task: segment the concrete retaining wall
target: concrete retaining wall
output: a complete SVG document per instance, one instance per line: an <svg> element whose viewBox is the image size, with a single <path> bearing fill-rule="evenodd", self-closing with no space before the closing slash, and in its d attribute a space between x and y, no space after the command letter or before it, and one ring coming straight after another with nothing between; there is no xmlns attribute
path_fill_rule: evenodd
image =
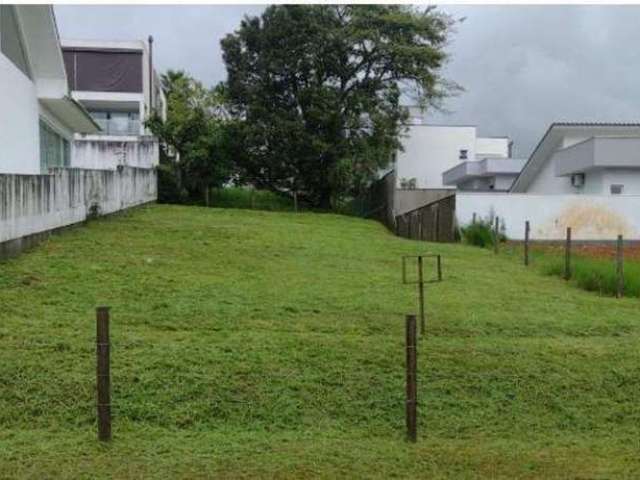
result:
<svg viewBox="0 0 640 480"><path fill-rule="evenodd" d="M76 138L73 143L71 163L72 168L115 170L119 165L142 168L151 168L157 166L159 162L159 151L158 140L149 136L127 137L86 135L81 138Z"/></svg>
<svg viewBox="0 0 640 480"><path fill-rule="evenodd" d="M495 193L458 193L456 195L456 218L459 225L463 226L472 222L474 212L478 219L492 218L497 215L504 225L507 237L512 240L524 240L524 222L530 220L532 240L561 240L565 238L567 226L572 228L572 238L576 240L593 241L614 241L619 233L629 240L640 240L640 196L630 195L550 195Z"/></svg>
<svg viewBox="0 0 640 480"><path fill-rule="evenodd" d="M157 200L157 177L156 170L125 167L117 170L52 169L50 174L42 175L18 175L6 174L0 175L0 256L18 252L22 247L30 244L44 233L80 222L95 214L102 215Z"/></svg>

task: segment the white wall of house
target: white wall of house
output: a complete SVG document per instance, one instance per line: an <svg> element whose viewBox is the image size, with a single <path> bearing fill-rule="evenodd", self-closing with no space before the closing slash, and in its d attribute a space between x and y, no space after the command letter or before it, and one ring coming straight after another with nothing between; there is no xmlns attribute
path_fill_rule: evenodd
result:
<svg viewBox="0 0 640 480"><path fill-rule="evenodd" d="M486 218L498 216L506 228L505 232L508 238L514 240L524 240L524 229L525 221L529 220L531 227L531 238L535 240L561 240L565 238L567 226L572 228L572 238L579 240L615 240L620 233L628 240L640 240L640 196L604 195L553 195L460 192L456 193L456 218L459 226L471 224L475 212L477 218Z"/></svg>
<svg viewBox="0 0 640 480"><path fill-rule="evenodd" d="M38 115L39 109L35 84L6 57L0 52L0 173L40 174L39 131Z"/></svg>
<svg viewBox="0 0 640 480"><path fill-rule="evenodd" d="M18 241L23 237L84 221L94 208L98 214L106 214L136 205L154 201L157 197L157 175L154 169L139 169L126 167L120 171L91 170L71 169L67 168L53 169L51 174L39 175L0 175L0 191L7 193L0 197L0 211L4 212L0 219L0 253L3 252L4 242Z"/></svg>
<svg viewBox="0 0 640 480"><path fill-rule="evenodd" d="M416 179L416 188L435 189L451 188L442 184L442 173L460 163L460 150L466 150L468 159L475 159L476 135L476 128L472 126L455 126L413 125L401 140L405 150L397 154L396 165L398 188L403 180Z"/></svg>
<svg viewBox="0 0 640 480"><path fill-rule="evenodd" d="M527 193L534 194L574 194L579 193L578 189L572 187L570 177L560 177L556 175L555 168L555 158L556 154L554 154L542 167L527 189Z"/></svg>
<svg viewBox="0 0 640 480"><path fill-rule="evenodd" d="M506 137L478 137L476 140L476 156L479 159L486 157L508 158L509 153L509 144L510 140Z"/></svg>

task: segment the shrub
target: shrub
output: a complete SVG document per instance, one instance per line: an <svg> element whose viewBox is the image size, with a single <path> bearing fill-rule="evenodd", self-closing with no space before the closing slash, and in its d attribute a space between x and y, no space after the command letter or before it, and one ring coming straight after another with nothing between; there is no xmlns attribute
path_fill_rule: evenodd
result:
<svg viewBox="0 0 640 480"><path fill-rule="evenodd" d="M237 208L276 211L294 211L293 201L290 199L267 190L254 190L249 188L237 187L212 189L210 200L211 206L223 208Z"/></svg>
<svg viewBox="0 0 640 480"><path fill-rule="evenodd" d="M461 229L462 238L465 243L483 248L493 246L494 242L494 236L491 222L482 220ZM500 234L498 239L502 242L506 241L506 238L504 234Z"/></svg>

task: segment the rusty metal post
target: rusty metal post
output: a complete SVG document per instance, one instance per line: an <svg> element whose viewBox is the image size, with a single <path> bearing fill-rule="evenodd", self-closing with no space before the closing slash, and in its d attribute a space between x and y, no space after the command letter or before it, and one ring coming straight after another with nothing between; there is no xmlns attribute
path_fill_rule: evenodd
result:
<svg viewBox="0 0 640 480"><path fill-rule="evenodd" d="M96 345L97 349L97 405L98 427L98 439L102 441L109 441L111 438L111 418L110 385L110 356L109 333L109 307L98 307L96 311L97 329L97 341Z"/></svg>
<svg viewBox="0 0 640 480"><path fill-rule="evenodd" d="M420 322L420 333L424 337L426 328L425 321L424 291L423 265L423 257L418 255L418 288L419 300Z"/></svg>
<svg viewBox="0 0 640 480"><path fill-rule="evenodd" d="M407 315L406 318L406 417L407 437L408 441L416 443L417 439L417 357L416 324L416 315Z"/></svg>
<svg viewBox="0 0 640 480"><path fill-rule="evenodd" d="M529 265L529 248L530 226L530 222L527 220L525 223L525 229L524 250L524 265L527 266Z"/></svg>
<svg viewBox="0 0 640 480"><path fill-rule="evenodd" d="M618 298L622 298L624 294L624 282L623 259L623 235L618 235L617 243L616 262L617 289L616 296Z"/></svg>
<svg viewBox="0 0 640 480"><path fill-rule="evenodd" d="M499 217L497 216L495 217L494 238L494 253L498 255L499 247Z"/></svg>
<svg viewBox="0 0 640 480"><path fill-rule="evenodd" d="M568 281L571 277L571 227L567 227L566 231L565 254L565 264L564 279Z"/></svg>

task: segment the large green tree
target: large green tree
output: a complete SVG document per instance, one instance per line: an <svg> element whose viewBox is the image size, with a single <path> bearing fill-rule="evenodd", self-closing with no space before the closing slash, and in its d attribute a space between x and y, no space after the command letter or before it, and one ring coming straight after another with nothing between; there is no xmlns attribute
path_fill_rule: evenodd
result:
<svg viewBox="0 0 640 480"><path fill-rule="evenodd" d="M374 6L283 5L268 7L260 17L245 17L237 31L222 40L223 57L228 71L227 88L230 111L243 120L241 134L243 146L237 156L241 177L258 186L284 193L299 192L300 196L313 206L329 209L334 201L357 190L389 163L395 151L400 148L399 139L407 114L400 102L402 96L412 97L412 101L424 108L436 105L456 87L442 78L439 72L447 58L444 48L453 23L450 17L431 8L420 10L404 6Z"/></svg>
<svg viewBox="0 0 640 480"><path fill-rule="evenodd" d="M165 120L156 112L147 122L148 127L160 140L163 148L161 157L159 195L160 200L175 202L202 201L209 203L209 192L212 187L219 186L228 180L232 172L231 143L233 124L226 116L224 106L224 92L222 88L208 89L184 72L168 70L162 77L162 85L167 101L167 114Z"/></svg>

